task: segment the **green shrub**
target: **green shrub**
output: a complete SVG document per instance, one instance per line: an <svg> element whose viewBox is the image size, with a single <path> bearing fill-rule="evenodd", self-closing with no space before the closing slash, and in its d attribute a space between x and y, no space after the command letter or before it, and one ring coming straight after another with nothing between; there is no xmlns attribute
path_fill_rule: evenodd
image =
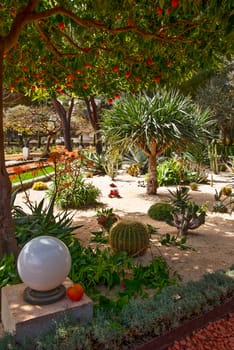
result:
<svg viewBox="0 0 234 350"><path fill-rule="evenodd" d="M55 201L59 208L66 209L76 209L96 205L97 199L100 195L101 191L91 183L86 183L81 174L75 178L69 173L66 175L59 179L60 185L56 193L56 197ZM53 185L51 191L49 192L49 196L52 197L54 192L54 187Z"/></svg>
<svg viewBox="0 0 234 350"><path fill-rule="evenodd" d="M6 255L1 259L0 264L0 289L6 285L8 285L17 284L21 282L16 267L16 262L14 257L13 254L9 254L11 255Z"/></svg>
<svg viewBox="0 0 234 350"><path fill-rule="evenodd" d="M148 214L152 219L160 221L164 221L170 224L173 218L173 217L171 213L173 208L172 205L166 202L159 202L161 203L156 203L151 206L148 211Z"/></svg>
<svg viewBox="0 0 234 350"><path fill-rule="evenodd" d="M149 233L146 225L140 222L133 220L119 220L112 226L110 230L109 239L111 247L115 253L123 251L127 252L128 256L133 256L144 255L149 245Z"/></svg>
<svg viewBox="0 0 234 350"><path fill-rule="evenodd" d="M157 167L158 179L159 186L163 186L183 184L188 184L192 182L199 183L206 183L208 178L203 168L195 165L191 165L191 163L182 158L180 159L176 159L170 158L172 159L164 160L163 162L159 163Z"/></svg>

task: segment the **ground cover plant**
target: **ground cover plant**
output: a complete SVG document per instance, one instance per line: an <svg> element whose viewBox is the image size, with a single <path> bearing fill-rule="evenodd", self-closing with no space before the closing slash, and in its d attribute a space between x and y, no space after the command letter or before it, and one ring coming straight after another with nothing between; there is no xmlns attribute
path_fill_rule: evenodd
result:
<svg viewBox="0 0 234 350"><path fill-rule="evenodd" d="M39 349L48 350L62 350L66 349L73 350L102 349L132 349L137 345L144 343L169 331L176 328L190 319L203 314L211 310L234 297L234 267L230 267L227 271L218 271L206 275L198 281L193 281L175 286L169 286L164 288L158 293L149 298L131 298L118 314L112 308L95 310L93 320L88 324L71 324L71 320L64 320L55 326L54 329L42 338L34 339L34 343L26 341L22 346L16 343L13 336L6 334L0 340L0 346L14 350L34 350Z"/></svg>

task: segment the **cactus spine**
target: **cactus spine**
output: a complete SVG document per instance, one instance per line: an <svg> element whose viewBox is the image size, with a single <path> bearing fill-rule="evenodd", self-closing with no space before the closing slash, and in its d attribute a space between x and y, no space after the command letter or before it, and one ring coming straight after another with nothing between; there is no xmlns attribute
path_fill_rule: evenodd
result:
<svg viewBox="0 0 234 350"><path fill-rule="evenodd" d="M132 220L120 220L112 226L110 230L109 239L112 250L116 253L122 251L126 251L129 256L135 256L144 255L149 245L149 235L148 231L147 226L140 222Z"/></svg>

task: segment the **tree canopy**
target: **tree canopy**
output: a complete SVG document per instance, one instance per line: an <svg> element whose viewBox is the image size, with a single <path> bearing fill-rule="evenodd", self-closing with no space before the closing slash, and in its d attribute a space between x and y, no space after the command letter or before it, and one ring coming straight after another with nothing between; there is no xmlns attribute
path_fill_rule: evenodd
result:
<svg viewBox="0 0 234 350"><path fill-rule="evenodd" d="M195 70L219 66L223 54L230 58L233 51L233 1L192 1L182 0L138 1L132 0L118 1L114 0L98 1L53 1L33 0L21 2L15 6L5 0L0 10L0 15L3 19L1 31L4 47L5 82L12 91L20 89L34 95L63 94L71 90L80 96L85 96L105 94L111 99L118 98L121 91L137 91L154 88L159 83L163 85L174 85L191 77Z"/></svg>

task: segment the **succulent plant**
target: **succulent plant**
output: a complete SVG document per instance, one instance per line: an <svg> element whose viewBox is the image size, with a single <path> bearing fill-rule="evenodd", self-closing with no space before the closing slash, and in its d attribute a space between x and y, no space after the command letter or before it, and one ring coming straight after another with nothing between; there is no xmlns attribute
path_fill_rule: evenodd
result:
<svg viewBox="0 0 234 350"><path fill-rule="evenodd" d="M221 194L224 196L228 196L226 197L231 196L232 192L232 187L230 186L223 186L221 189Z"/></svg>
<svg viewBox="0 0 234 350"><path fill-rule="evenodd" d="M39 190L37 191L44 190L48 190L48 185L45 183L41 181L37 181L39 182L35 182L32 187L33 190Z"/></svg>
<svg viewBox="0 0 234 350"><path fill-rule="evenodd" d="M148 211L148 213L149 217L155 220L162 221L164 221L170 224L173 219L172 213L173 207L170 203L164 202L160 202L152 205L151 206Z"/></svg>
<svg viewBox="0 0 234 350"><path fill-rule="evenodd" d="M137 256L144 255L149 245L149 234L148 229L146 225L138 221L132 220L123 219L118 221L111 227L109 235L109 240L112 250L116 253L121 251L125 251L130 256Z"/></svg>
<svg viewBox="0 0 234 350"><path fill-rule="evenodd" d="M195 182L191 182L189 185L190 189L194 191L198 190L198 184Z"/></svg>

